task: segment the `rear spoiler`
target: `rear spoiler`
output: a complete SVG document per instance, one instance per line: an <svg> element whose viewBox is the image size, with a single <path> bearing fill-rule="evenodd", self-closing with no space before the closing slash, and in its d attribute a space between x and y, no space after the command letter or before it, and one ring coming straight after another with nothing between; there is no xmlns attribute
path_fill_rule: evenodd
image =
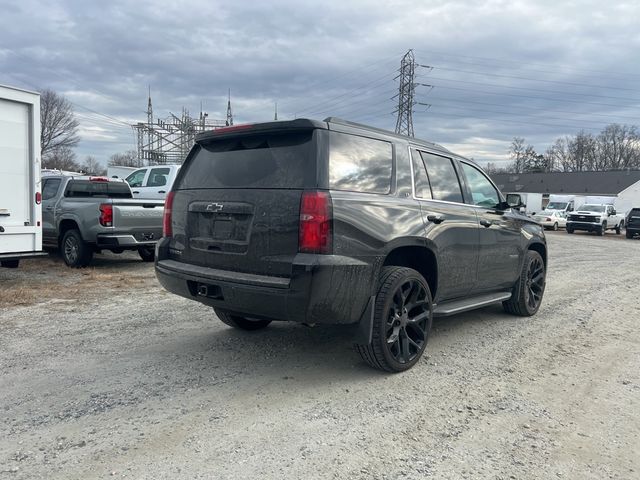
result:
<svg viewBox="0 0 640 480"><path fill-rule="evenodd" d="M215 129L210 131L204 132L196 136L196 143L206 142L213 139L226 138L256 133L268 133L282 131L289 131L319 129L328 129L327 123L319 121L307 119L296 119L288 121L278 121L248 124L242 124Z"/></svg>

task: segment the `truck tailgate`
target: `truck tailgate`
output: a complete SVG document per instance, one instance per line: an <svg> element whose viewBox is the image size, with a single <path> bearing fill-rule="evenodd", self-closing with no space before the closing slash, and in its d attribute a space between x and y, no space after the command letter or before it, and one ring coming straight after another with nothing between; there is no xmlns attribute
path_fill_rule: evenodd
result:
<svg viewBox="0 0 640 480"><path fill-rule="evenodd" d="M113 199L113 226L115 230L125 230L133 232L140 231L156 231L161 233L162 229L162 220L164 205L164 200Z"/></svg>

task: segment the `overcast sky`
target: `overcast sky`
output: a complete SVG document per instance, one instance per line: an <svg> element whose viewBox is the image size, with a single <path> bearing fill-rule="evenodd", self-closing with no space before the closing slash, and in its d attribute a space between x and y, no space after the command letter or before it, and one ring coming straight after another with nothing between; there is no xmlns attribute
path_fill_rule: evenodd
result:
<svg viewBox="0 0 640 480"><path fill-rule="evenodd" d="M72 101L81 125L81 141L76 151L80 161L90 153L105 163L111 154L136 148L133 131L128 125L146 119L147 89L150 85L155 115L163 118L185 107L196 116L201 104L211 119L224 119L229 87L235 123L272 120L276 101L279 118L336 116L393 130L395 126L397 75L402 55L413 48L417 64L416 101L431 106L414 105L415 136L439 143L478 161L506 161L512 137L522 136L542 153L555 138L581 130L597 133L608 123L640 124L640 2L636 1L403 1L287 1L223 2L214 0L182 2L60 0L55 2L0 0L0 83L32 89L52 88Z"/></svg>

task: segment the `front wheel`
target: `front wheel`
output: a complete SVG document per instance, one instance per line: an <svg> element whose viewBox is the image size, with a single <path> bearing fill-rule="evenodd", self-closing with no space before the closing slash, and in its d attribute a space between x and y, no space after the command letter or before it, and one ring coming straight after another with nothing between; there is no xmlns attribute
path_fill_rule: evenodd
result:
<svg viewBox="0 0 640 480"><path fill-rule="evenodd" d="M214 311L217 317L225 324L234 328L248 331L252 331L262 329L268 326L271 322L271 320L257 319L253 319L231 314L221 310L214 308Z"/></svg>
<svg viewBox="0 0 640 480"><path fill-rule="evenodd" d="M559 227L557 222L555 222L553 226L553 231L558 231L558 229Z"/></svg>
<svg viewBox="0 0 640 480"><path fill-rule="evenodd" d="M607 228L607 224L608 223L604 222L597 231L597 235L600 236L604 236L605 232Z"/></svg>
<svg viewBox="0 0 640 480"><path fill-rule="evenodd" d="M626 232L626 238L628 239L632 239L633 237L633 233L627 229Z"/></svg>
<svg viewBox="0 0 640 480"><path fill-rule="evenodd" d="M621 232L622 227L623 229L623 222L620 222L615 228L615 232L618 236Z"/></svg>
<svg viewBox="0 0 640 480"><path fill-rule="evenodd" d="M62 239L61 246L62 256L65 263L72 268L79 268L86 267L90 262L93 256L93 252L89 245L83 240L79 231L75 229L67 230Z"/></svg>
<svg viewBox="0 0 640 480"><path fill-rule="evenodd" d="M140 247L138 250L139 255L144 262L153 262L155 258L155 248L153 247Z"/></svg>
<svg viewBox="0 0 640 480"><path fill-rule="evenodd" d="M433 307L430 289L424 277L414 270L409 268L393 266L383 268L380 278L375 304L372 340L369 345L356 345L356 349L364 360L372 367L390 372L399 372L407 370L417 363L425 350L433 319Z"/></svg>
<svg viewBox="0 0 640 480"><path fill-rule="evenodd" d="M573 234L574 232L574 231L573 227L568 226L567 225L566 230L568 234Z"/></svg>
<svg viewBox="0 0 640 480"><path fill-rule="evenodd" d="M546 280L546 271L543 259L539 253L532 250L528 250L519 279L513 289L512 297L503 303L504 310L509 313L520 316L532 316L537 312L541 304L545 288Z"/></svg>

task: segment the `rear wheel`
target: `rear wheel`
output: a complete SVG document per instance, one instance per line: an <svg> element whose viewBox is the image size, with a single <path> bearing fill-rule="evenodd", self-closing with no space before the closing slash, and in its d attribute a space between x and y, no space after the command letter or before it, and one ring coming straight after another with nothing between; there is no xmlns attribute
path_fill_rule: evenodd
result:
<svg viewBox="0 0 640 480"><path fill-rule="evenodd" d="M71 229L66 231L62 239L61 246L61 251L64 262L69 266L73 268L79 268L87 266L90 262L93 256L93 252L89 245L85 242L83 240L79 231L75 229Z"/></svg>
<svg viewBox="0 0 640 480"><path fill-rule="evenodd" d="M628 239L632 239L633 237L633 233L627 229L626 232L626 238Z"/></svg>
<svg viewBox="0 0 640 480"><path fill-rule="evenodd" d="M19 264L19 259L15 259L11 260L5 260L0 262L0 266L6 268L18 268Z"/></svg>
<svg viewBox="0 0 640 480"><path fill-rule="evenodd" d="M559 227L557 222L555 222L553 226L553 231L557 231Z"/></svg>
<svg viewBox="0 0 640 480"><path fill-rule="evenodd" d="M530 249L527 253L520 277L513 289L512 298L502 303L504 310L509 313L520 316L532 316L537 312L540 306L545 289L546 279L546 271L543 259L539 253Z"/></svg>
<svg viewBox="0 0 640 480"><path fill-rule="evenodd" d="M140 247L138 250L139 255L144 262L153 262L155 258L155 248L153 247Z"/></svg>
<svg viewBox="0 0 640 480"><path fill-rule="evenodd" d="M399 372L407 370L417 363L425 350L432 323L433 312L432 299L429 287L423 276L413 269L393 266L383 268L380 279L378 293L376 297L372 341L369 345L356 345L356 349L364 360L372 367L391 372Z"/></svg>
<svg viewBox="0 0 640 480"><path fill-rule="evenodd" d="M257 319L252 319L228 313L218 309L214 308L214 312L222 322L229 326L239 329L249 331L259 330L268 326L271 322L271 320Z"/></svg>

